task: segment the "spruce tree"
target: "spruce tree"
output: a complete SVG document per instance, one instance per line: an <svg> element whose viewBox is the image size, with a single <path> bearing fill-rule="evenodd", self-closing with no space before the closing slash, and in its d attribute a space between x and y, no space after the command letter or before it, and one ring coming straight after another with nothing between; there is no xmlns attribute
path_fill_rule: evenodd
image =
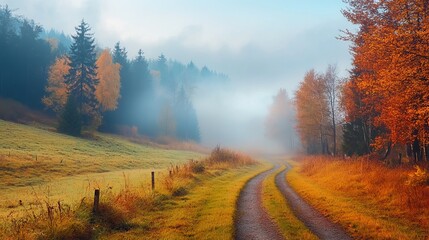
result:
<svg viewBox="0 0 429 240"><path fill-rule="evenodd" d="M95 96L96 85L98 84L96 61L96 55L94 39L89 31L91 30L88 24L83 19L81 23L76 29L76 35L72 36L73 40L70 51L69 61L70 68L69 72L65 77L69 93L75 100L82 118L83 124L88 125L98 114L98 102Z"/></svg>
<svg viewBox="0 0 429 240"><path fill-rule="evenodd" d="M63 111L60 117L59 125L58 127L58 131L67 134L74 136L80 136L81 132L81 118L77 108L77 106L73 97L69 96L67 100L67 102Z"/></svg>

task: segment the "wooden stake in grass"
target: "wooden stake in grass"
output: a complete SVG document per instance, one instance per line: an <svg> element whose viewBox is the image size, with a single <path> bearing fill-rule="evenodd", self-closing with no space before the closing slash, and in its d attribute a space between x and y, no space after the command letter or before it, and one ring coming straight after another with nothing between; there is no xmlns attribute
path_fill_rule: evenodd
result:
<svg viewBox="0 0 429 240"><path fill-rule="evenodd" d="M95 189L94 196L94 202L93 209L93 213L98 213L99 205L100 190L99 189Z"/></svg>
<svg viewBox="0 0 429 240"><path fill-rule="evenodd" d="M153 170L151 173L152 190L156 189L155 188L155 174Z"/></svg>
<svg viewBox="0 0 429 240"><path fill-rule="evenodd" d="M172 171L170 169L169 173L170 179L172 176Z"/></svg>

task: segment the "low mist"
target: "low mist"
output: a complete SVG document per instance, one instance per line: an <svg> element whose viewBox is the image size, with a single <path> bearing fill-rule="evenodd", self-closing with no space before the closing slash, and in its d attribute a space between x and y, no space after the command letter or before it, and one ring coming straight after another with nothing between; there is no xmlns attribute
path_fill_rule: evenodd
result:
<svg viewBox="0 0 429 240"><path fill-rule="evenodd" d="M250 152L259 153L285 153L285 147L280 143L269 138L266 133L266 128L265 124L269 108L272 103L276 91L262 90L257 90L251 86L245 87L243 85L231 82L220 85L216 84L208 85L204 85L198 88L194 97L195 105L200 123L201 138L202 144L211 147L218 145L230 147Z"/></svg>

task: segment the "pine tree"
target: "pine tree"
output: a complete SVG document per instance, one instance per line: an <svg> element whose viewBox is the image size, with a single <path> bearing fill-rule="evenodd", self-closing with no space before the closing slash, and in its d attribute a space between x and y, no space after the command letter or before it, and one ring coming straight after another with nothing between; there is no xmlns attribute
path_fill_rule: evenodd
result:
<svg viewBox="0 0 429 240"><path fill-rule="evenodd" d="M67 134L74 136L80 136L81 132L81 118L76 105L74 98L69 96L67 100L67 102L63 111L60 117L59 125L58 127L58 131Z"/></svg>
<svg viewBox="0 0 429 240"><path fill-rule="evenodd" d="M98 102L95 95L96 86L99 81L97 77L96 55L95 48L94 39L89 31L91 30L88 24L83 19L81 23L76 29L76 35L72 36L74 42L73 43L70 50L69 63L70 68L69 73L65 76L69 94L74 98L78 107L79 111L82 116L82 120L85 125L89 125L90 122L98 116Z"/></svg>

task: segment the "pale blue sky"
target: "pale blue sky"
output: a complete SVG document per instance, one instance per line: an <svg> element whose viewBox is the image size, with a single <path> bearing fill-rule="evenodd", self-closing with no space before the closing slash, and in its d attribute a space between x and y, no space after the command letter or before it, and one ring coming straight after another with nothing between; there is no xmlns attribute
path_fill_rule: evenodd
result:
<svg viewBox="0 0 429 240"><path fill-rule="evenodd" d="M214 0L210 1L198 0L121 0L0 0L1 5L8 4L11 9L17 9L15 13L31 18L47 29L54 28L69 34L74 32L74 28L84 18L91 26L100 47L113 47L118 40L128 49L129 55L133 57L140 47L149 58L155 58L163 52L168 58L173 58L183 62L194 61L200 68L204 65L229 75L234 85L224 96L210 95L210 91L200 90L202 98L195 101L202 121L203 140L213 145L225 133L217 130L223 126L213 127L210 122L220 123L211 115L205 113L221 106L225 111L224 115L233 115L242 116L226 121L225 128L238 128L235 137L248 130L242 120L247 119L249 124L262 123L272 98L279 88L286 88L291 96L307 70L314 68L319 71L324 71L328 64L337 64L341 75L345 77L350 64L350 56L348 52L348 44L335 38L340 35L340 30L350 26L340 12L344 5L341 0L237 0ZM243 114L236 114L239 109Z"/></svg>

